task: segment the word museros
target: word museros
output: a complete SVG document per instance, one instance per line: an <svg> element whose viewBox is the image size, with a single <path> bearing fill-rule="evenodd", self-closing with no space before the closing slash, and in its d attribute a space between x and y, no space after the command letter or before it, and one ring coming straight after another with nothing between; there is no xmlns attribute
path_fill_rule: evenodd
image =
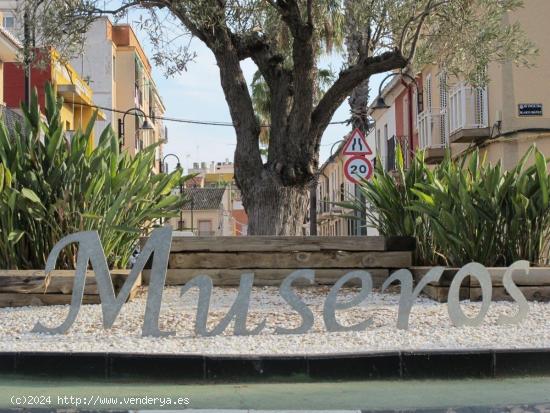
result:
<svg viewBox="0 0 550 413"><path fill-rule="evenodd" d="M104 329L111 328L126 301L139 274L153 255L151 274L141 335L160 337L175 334L170 331L164 331L159 328L159 318L171 244L172 232L171 227L162 227L153 231L119 293L115 295L112 281L98 233L93 231L81 232L65 237L54 246L47 260L45 271L49 273L53 270L59 253L70 244L78 243L78 253L70 308L66 319L57 327L48 327L38 321L32 332L55 334L65 333L74 323L81 307L86 278L86 270L90 266L94 271L101 304ZM492 287L491 276L485 267L477 263L469 263L460 269L453 279L449 290L448 313L454 326L479 326L483 321L491 305ZM267 319L248 329L247 320L254 277L253 273L243 273L237 295L230 309L214 328L208 330L207 323L213 284L211 278L205 275L198 275L182 287L182 295L192 288L197 288L199 292L195 323L195 334L202 336L221 335L232 322L234 335L258 335L266 325ZM373 322L368 318L354 325L347 326L339 323L336 316L338 310L349 309L362 303L372 292L372 278L368 271L356 270L343 275L331 288L324 302L322 314L325 326L328 332L357 331L367 329ZM383 283L382 292L392 283L400 283L400 294L397 315L397 329L408 329L410 313L421 291L430 283L437 282L444 272L445 267L433 267L416 286L410 271L406 269L397 270ZM305 334L314 324L314 313L293 289L293 283L299 279L314 283L315 271L308 269L293 271L282 281L279 292L288 305L301 316L301 324L295 328L276 327L275 334ZM521 322L528 314L529 308L528 302L514 282L512 277L529 275L529 261L517 261L508 268L503 277L503 285L518 305L518 310L514 316L500 315L497 322L501 324L512 324ZM463 279L468 276L477 278L481 286L483 298L480 310L473 319L465 315L459 304L459 292ZM338 301L339 289L352 280L360 280L360 287L356 295L347 301Z"/></svg>

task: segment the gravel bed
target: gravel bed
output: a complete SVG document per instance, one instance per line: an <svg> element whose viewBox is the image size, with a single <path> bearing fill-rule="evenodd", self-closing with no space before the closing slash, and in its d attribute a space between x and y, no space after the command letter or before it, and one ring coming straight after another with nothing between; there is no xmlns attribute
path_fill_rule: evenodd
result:
<svg viewBox="0 0 550 413"><path fill-rule="evenodd" d="M329 288L300 289L299 293L315 314L315 325L306 335L273 335L275 326L296 327L302 319L282 300L275 287L258 287L253 290L248 321L249 328L265 318L268 326L257 336L234 337L230 326L223 335L214 337L196 337L193 330L198 292L194 288L180 298L180 287L165 288L161 313L161 328L176 331L176 335L168 338L141 338L141 331L147 291L142 290L133 302L125 304L112 329L103 331L100 305L83 305L76 321L67 334L54 336L29 332L37 321L53 326L62 323L68 311L68 306L26 307L0 309L0 351L43 351L208 354L313 354L405 350L508 348L550 348L550 303L530 303L529 317L520 325L498 326L496 321L500 314L514 314L518 304L507 302L493 302L482 327L453 327L448 316L447 306L422 297L418 299L411 313L409 331L395 329L399 294L374 293L359 307L338 312L338 319L343 324L353 324L372 316L374 324L363 332L327 333L322 318L322 307ZM237 288L214 288L209 317L210 328L222 318L231 305L237 292ZM462 305L463 312L472 317L479 311L480 303L465 301ZM343 289L338 299L345 300L357 292L352 289Z"/></svg>

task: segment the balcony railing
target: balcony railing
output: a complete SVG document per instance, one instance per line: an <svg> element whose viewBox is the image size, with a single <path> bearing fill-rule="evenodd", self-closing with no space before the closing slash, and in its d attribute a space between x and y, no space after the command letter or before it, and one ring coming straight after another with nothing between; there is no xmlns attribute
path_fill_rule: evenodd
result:
<svg viewBox="0 0 550 413"><path fill-rule="evenodd" d="M451 135L462 129L467 129L488 128L488 113L487 88L477 88L469 86L464 83L460 83L451 89L449 96L449 106L448 110L449 116L449 132Z"/></svg>
<svg viewBox="0 0 550 413"><path fill-rule="evenodd" d="M427 111L421 112L418 116L418 122L419 144L420 149L433 148L443 148L448 146L448 138L449 134L448 131L447 111L445 109L441 110L438 109L432 112Z"/></svg>

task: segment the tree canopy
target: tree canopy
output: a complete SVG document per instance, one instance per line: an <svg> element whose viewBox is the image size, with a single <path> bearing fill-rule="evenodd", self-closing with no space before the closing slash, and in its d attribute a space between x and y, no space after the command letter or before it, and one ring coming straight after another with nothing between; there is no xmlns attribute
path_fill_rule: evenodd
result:
<svg viewBox="0 0 550 413"><path fill-rule="evenodd" d="M82 30L96 16L107 14L120 16L132 8L139 8L144 12L139 24L146 31L155 50L152 56L155 63L163 65L168 75L184 70L194 56L188 44L173 40L189 35L202 41L213 53L219 68L221 82L237 136L235 157L236 179L243 193L243 202L249 216L251 234L294 234L300 231L306 208L309 188L318 167L320 139L338 107L360 86L368 88L368 79L375 74L428 63L438 65L451 74L463 77L473 83L486 81L488 62L509 61L527 65L535 49L518 24L508 22L508 13L522 6L522 0L173 0L126 0L115 2L100 0L23 0L26 5L39 2L34 10L48 10L39 21L44 42L52 45L73 32L74 26ZM240 64L247 59L254 61L269 93L270 131L267 157L263 160L259 146L261 127ZM319 57L345 38L347 47L341 47L338 52L345 55L345 63L320 97L318 92ZM50 23L59 25L53 33L45 29ZM76 43L82 36L74 35Z"/></svg>

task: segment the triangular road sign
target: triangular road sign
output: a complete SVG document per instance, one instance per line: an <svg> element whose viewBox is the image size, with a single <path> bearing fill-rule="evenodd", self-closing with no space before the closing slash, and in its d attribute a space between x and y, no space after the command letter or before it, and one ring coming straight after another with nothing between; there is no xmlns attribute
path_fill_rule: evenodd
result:
<svg viewBox="0 0 550 413"><path fill-rule="evenodd" d="M355 129L351 134L346 143L343 149L343 155L369 155L373 154L373 153L367 142L365 136L361 130Z"/></svg>

